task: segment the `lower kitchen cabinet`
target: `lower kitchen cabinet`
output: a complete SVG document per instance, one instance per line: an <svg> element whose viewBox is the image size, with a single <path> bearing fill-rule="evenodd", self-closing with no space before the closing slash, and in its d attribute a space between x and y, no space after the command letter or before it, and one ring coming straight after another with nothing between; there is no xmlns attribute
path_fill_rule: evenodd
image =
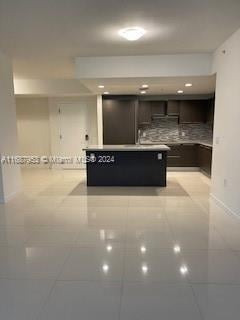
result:
<svg viewBox="0 0 240 320"><path fill-rule="evenodd" d="M168 166L171 167L196 167L198 166L198 162L197 155L198 155L197 150L197 145L195 144L181 144L177 145L168 145L171 149L168 153Z"/></svg>
<svg viewBox="0 0 240 320"><path fill-rule="evenodd" d="M168 151L167 160L167 166L170 167L179 167L181 162L181 145L173 145L169 144L168 146L170 147L170 151Z"/></svg>
<svg viewBox="0 0 240 320"><path fill-rule="evenodd" d="M212 147L207 146L203 145L193 144L167 144L172 149L168 153L168 160L167 167L199 167L205 173L210 176L211 175L212 155Z"/></svg>
<svg viewBox="0 0 240 320"><path fill-rule="evenodd" d="M201 170L205 173L210 176L211 175L212 159L212 147L210 147L203 145L199 145L198 148L198 164Z"/></svg>

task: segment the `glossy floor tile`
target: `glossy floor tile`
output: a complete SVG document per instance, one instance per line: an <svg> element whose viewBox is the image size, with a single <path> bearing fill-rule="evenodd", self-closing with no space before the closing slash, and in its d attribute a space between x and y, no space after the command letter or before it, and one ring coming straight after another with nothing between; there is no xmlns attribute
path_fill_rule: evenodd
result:
<svg viewBox="0 0 240 320"><path fill-rule="evenodd" d="M82 280L97 281L95 280L104 281L122 281L123 277L123 264L124 252L122 248L118 248L112 245L110 252L107 247L105 248L73 248L69 257L66 262L64 266L61 274L59 278L61 280Z"/></svg>
<svg viewBox="0 0 240 320"><path fill-rule="evenodd" d="M124 270L124 282L132 281L141 282L158 282L179 283L187 281L185 275L181 273L181 269L182 265L181 260L179 256L175 254L172 246L172 250L162 250L154 248L149 248L144 246L136 249L126 249L125 257ZM146 250L141 250L144 248Z"/></svg>
<svg viewBox="0 0 240 320"><path fill-rule="evenodd" d="M90 282L80 281L82 282L74 281L57 281L53 290L45 306L40 315L39 320L64 320L68 319L75 320L84 319L113 320L119 320L119 313L121 297L121 284L117 282Z"/></svg>
<svg viewBox="0 0 240 320"><path fill-rule="evenodd" d="M228 214L209 197L210 187L210 180L199 172L168 172L169 187L165 188L87 188L85 172L80 170L40 170L23 170L24 191L7 204L0 204L0 320L52 320L56 319L119 320L163 319L172 320L232 320L239 319L240 307L240 219Z"/></svg>
<svg viewBox="0 0 240 320"><path fill-rule="evenodd" d="M64 264L71 251L71 248L53 247L0 247L0 278L15 279L56 279L61 271Z"/></svg>
<svg viewBox="0 0 240 320"><path fill-rule="evenodd" d="M149 284L135 283L128 282L130 283L124 285L120 315L120 319L133 320L143 320L147 319L151 320L160 319L183 320L201 320L202 318L190 286L186 285L157 284L155 283Z"/></svg>
<svg viewBox="0 0 240 320"><path fill-rule="evenodd" d="M14 320L16 319L20 320L37 319L37 318L45 303L50 293L54 283L53 281L41 280L20 280L0 279L0 317L2 320L6 320L10 319Z"/></svg>
<svg viewBox="0 0 240 320"><path fill-rule="evenodd" d="M235 320L239 318L240 289L240 285L228 285L206 284L200 284L198 285L194 285L193 288L202 315L204 320Z"/></svg>

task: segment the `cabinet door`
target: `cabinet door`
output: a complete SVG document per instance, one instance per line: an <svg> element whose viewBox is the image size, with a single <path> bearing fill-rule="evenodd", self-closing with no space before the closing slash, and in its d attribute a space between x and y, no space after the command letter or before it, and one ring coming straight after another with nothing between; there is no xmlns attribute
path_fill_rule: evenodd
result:
<svg viewBox="0 0 240 320"><path fill-rule="evenodd" d="M208 175L210 176L211 175L212 157L212 148L207 146L201 145L199 145L198 152L198 161L200 169Z"/></svg>
<svg viewBox="0 0 240 320"><path fill-rule="evenodd" d="M179 115L179 101L177 100L169 100L167 104L167 114L170 115Z"/></svg>
<svg viewBox="0 0 240 320"><path fill-rule="evenodd" d="M168 167L196 167L198 166L197 155L197 145L193 144L189 144L185 145L180 144L178 145L168 145L171 149L168 153L168 164L167 162Z"/></svg>
<svg viewBox="0 0 240 320"><path fill-rule="evenodd" d="M135 114L136 100L128 100L108 99L103 101L103 136L104 144L135 144L135 127L136 129L135 120Z"/></svg>
<svg viewBox="0 0 240 320"><path fill-rule="evenodd" d="M157 115L165 115L166 113L166 108L167 104L166 101L151 101L151 112L152 116Z"/></svg>
<svg viewBox="0 0 240 320"><path fill-rule="evenodd" d="M206 116L208 104L208 100L184 100L180 101L180 123L197 123L206 122Z"/></svg>
<svg viewBox="0 0 240 320"><path fill-rule="evenodd" d="M197 155L197 145L193 144L187 144L181 146L181 166L184 167L196 167L198 166Z"/></svg>
<svg viewBox="0 0 240 320"><path fill-rule="evenodd" d="M168 151L167 156L167 166L170 167L180 167L181 165L181 147L180 143L179 145L174 144L174 145L169 144L168 146L170 147L170 151Z"/></svg>
<svg viewBox="0 0 240 320"><path fill-rule="evenodd" d="M151 122L151 103L148 101L139 101L138 110L138 124L150 124Z"/></svg>

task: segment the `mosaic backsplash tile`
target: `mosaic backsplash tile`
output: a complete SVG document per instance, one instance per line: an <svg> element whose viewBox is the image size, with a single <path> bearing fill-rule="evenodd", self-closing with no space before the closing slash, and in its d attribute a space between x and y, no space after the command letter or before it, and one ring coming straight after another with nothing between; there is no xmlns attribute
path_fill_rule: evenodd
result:
<svg viewBox="0 0 240 320"><path fill-rule="evenodd" d="M176 118L165 118L157 119L153 120L151 124L143 127L141 131L141 143L148 142L172 142L197 141L205 141L212 142L213 137L212 125L207 123L183 124L178 124L178 120L176 116Z"/></svg>

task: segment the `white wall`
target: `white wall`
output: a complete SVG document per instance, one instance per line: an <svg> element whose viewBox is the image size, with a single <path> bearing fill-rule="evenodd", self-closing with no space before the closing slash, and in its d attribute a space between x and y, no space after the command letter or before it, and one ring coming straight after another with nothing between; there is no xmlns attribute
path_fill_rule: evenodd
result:
<svg viewBox="0 0 240 320"><path fill-rule="evenodd" d="M19 148L19 154L24 155L60 155L60 141L59 137L60 133L60 126L58 109L61 104L86 102L87 106L87 126L89 137L90 137L89 144L98 144L98 130L97 107L97 96L89 96L87 97L69 97L49 98L17 97L16 100L18 134ZM46 165L41 165L40 167L46 167ZM31 167L36 166L37 165L31 165Z"/></svg>
<svg viewBox="0 0 240 320"><path fill-rule="evenodd" d="M11 65L9 61L4 55L0 53L0 155L18 155L17 134L17 130L16 113L14 93L13 82L12 70ZM14 165L0 165L0 172L1 170L0 179L0 201L3 202L7 201L15 195L21 188L21 181L20 170L18 166Z"/></svg>
<svg viewBox="0 0 240 320"><path fill-rule="evenodd" d="M21 155L51 155L50 140L49 113L48 98L16 98L17 124L18 129L18 133L19 151Z"/></svg>
<svg viewBox="0 0 240 320"><path fill-rule="evenodd" d="M45 80L39 79L15 79L14 81L15 95L38 95L47 96L80 95L87 95L91 93L78 79L43 79Z"/></svg>
<svg viewBox="0 0 240 320"><path fill-rule="evenodd" d="M78 79L91 78L96 78L141 77L162 77L193 76L209 75L211 71L212 54L173 54L171 55L136 56L106 57L82 57L76 58L76 74Z"/></svg>
<svg viewBox="0 0 240 320"><path fill-rule="evenodd" d="M214 137L213 168L212 179L212 195L224 204L228 208L232 211L240 215L240 144L239 140L240 136L240 29L234 34L215 52L213 62L213 72L217 72L216 87L216 97L215 114Z"/></svg>
<svg viewBox="0 0 240 320"><path fill-rule="evenodd" d="M87 104L87 108L88 112L87 117L87 127L90 139L89 140L89 144L98 144L98 133L97 110L97 96L89 96L87 97L73 97L65 98L67 97L57 98L49 98L50 121L50 125L51 147L52 155L60 155L60 138L59 140L60 130L59 115L58 113L59 105L63 104L74 103L74 104L84 102Z"/></svg>

